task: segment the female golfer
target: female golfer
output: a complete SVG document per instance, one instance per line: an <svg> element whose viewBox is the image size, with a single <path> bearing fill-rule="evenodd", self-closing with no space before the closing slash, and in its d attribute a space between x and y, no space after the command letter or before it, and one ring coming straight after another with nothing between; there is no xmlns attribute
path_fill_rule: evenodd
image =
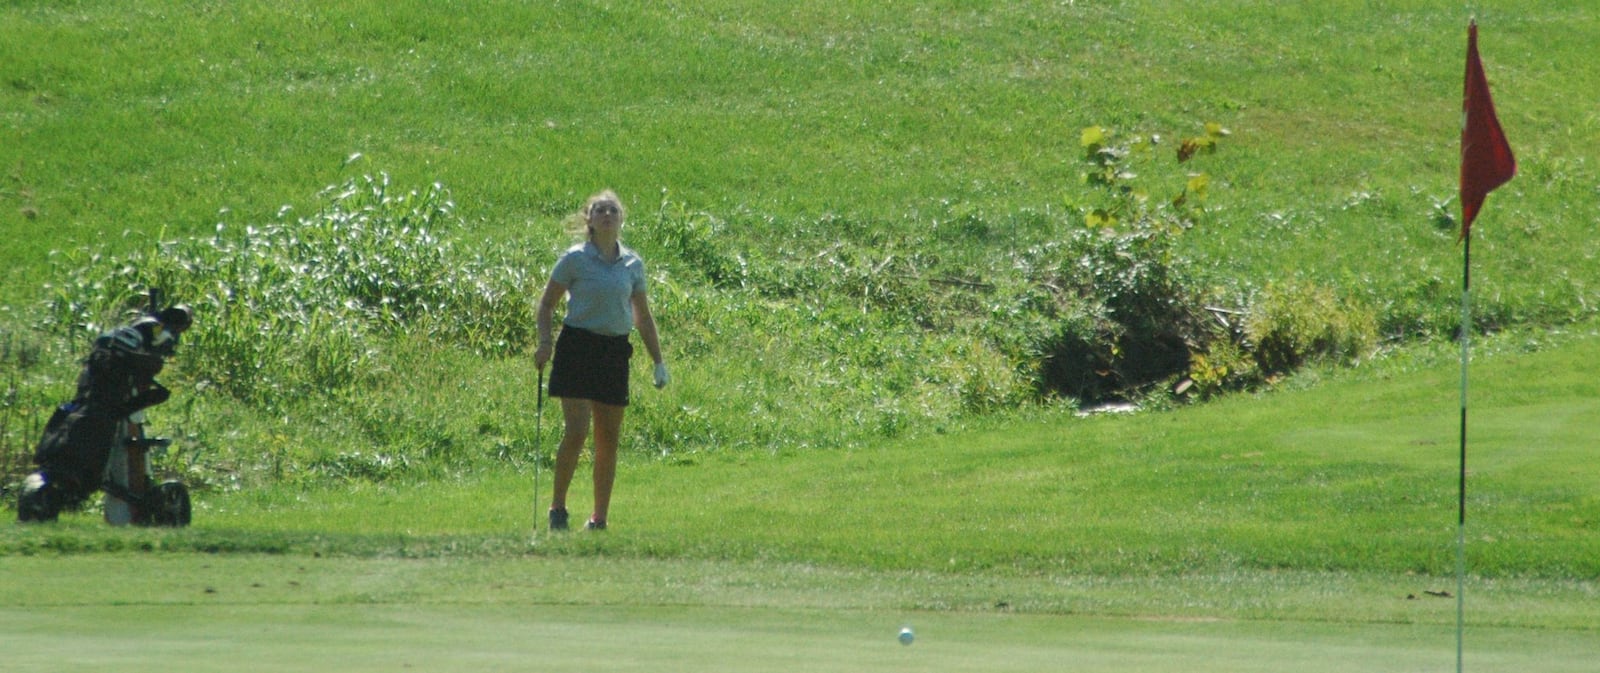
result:
<svg viewBox="0 0 1600 673"><path fill-rule="evenodd" d="M594 438L594 510L585 528L605 530L616 467L621 425L629 399L628 366L632 348L628 335L636 327L654 364L654 384L658 389L667 385L668 377L648 299L643 259L620 242L624 212L618 197L609 189L589 198L574 219L581 220L587 230L587 240L568 249L557 260L537 308L538 343L534 362L541 371L547 362L552 364L548 394L561 399L565 427L556 458L553 497L548 515L550 530L568 529L567 494L591 426ZM567 310L558 339L552 343L552 313L564 294L567 299Z"/></svg>

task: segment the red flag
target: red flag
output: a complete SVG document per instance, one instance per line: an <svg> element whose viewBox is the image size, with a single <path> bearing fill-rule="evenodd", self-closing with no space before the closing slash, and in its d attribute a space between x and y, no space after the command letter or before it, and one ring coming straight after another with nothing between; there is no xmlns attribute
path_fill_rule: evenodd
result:
<svg viewBox="0 0 1600 673"><path fill-rule="evenodd" d="M1474 20L1469 27L1469 38L1464 89L1464 119L1461 140L1460 195L1462 210L1462 225L1459 239L1464 241L1488 193L1512 178L1516 171L1515 159L1497 118L1477 47L1477 27Z"/></svg>

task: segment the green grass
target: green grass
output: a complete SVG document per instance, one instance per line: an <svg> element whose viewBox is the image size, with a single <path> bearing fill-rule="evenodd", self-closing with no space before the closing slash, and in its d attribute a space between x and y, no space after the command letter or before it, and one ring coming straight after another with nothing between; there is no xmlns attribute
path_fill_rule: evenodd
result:
<svg viewBox="0 0 1600 673"><path fill-rule="evenodd" d="M981 430L823 451L723 452L658 461L635 456L624 465L614 536L549 538L538 551L550 554L791 561L899 571L1170 575L1285 571L1374 572L1448 577L1453 574L1458 452L1458 369L1449 350L1400 352L1349 372L1325 371L1315 385L1166 412L1078 419L1066 414L1009 421ZM1584 364L1600 360L1600 343L1592 324L1564 333L1508 335L1480 344L1472 404L1469 562L1475 574L1499 578L1586 579L1598 575L1595 528L1600 519L1592 474L1582 468L1588 430L1600 415L1600 392ZM282 486L204 497L194 530L170 534L173 547L372 554L503 553L518 546L529 531L533 470L527 466L454 482L353 483L329 487ZM24 530L11 549L50 548L53 533ZM579 515L588 485L580 478L573 492ZM108 531L104 543L120 549L122 533ZM85 547L101 545L90 523Z"/></svg>
<svg viewBox="0 0 1600 673"><path fill-rule="evenodd" d="M1327 291L1358 315L1373 314L1387 339L1437 338L1455 329L1459 248L1435 220L1452 212L1464 10L1425 3L1338 3L1292 8L1218 1L1195 3L949 3L907 11L865 2L801 8L779 3L609 4L605 7L340 3L336 6L14 3L0 13L0 30L31 37L0 46L0 107L9 123L0 147L0 226L10 234L0 295L0 333L31 336L41 298L83 303L145 283L158 243L189 244L267 224L314 216L321 187L386 172L399 190L444 184L460 217L435 231L463 257L484 250L509 273L486 280L509 297L531 294L562 243L557 219L602 185L619 189L634 210L628 237L650 258L664 338L679 384L665 400L643 395L627 445L655 453L839 446L941 426L950 429L1027 399L1037 337L1053 326L1029 320L1060 260L1049 254L1103 197L1081 181L1079 131L1089 125L1168 141L1130 167L1155 197L1175 191L1190 170L1213 175L1205 217L1176 244L1220 305L1245 309L1284 285ZM315 343L272 342L255 357L301 366L281 352L329 353L304 380L358 379L365 413L269 378L178 361L171 376L193 390L218 382L189 408L186 444L249 486L272 460L298 467L360 453L449 444L458 453L525 452L526 360L471 357L358 336ZM1593 9L1582 3L1503 1L1476 6L1497 101L1524 173L1492 197L1477 239L1475 322L1482 329L1577 321L1599 306L1589 205L1598 173L1587 157L1600 125L1578 93L1592 80ZM51 321L39 368L22 367L18 408L45 409L68 391L84 336ZM1197 133L1209 121L1232 130L1218 153L1179 167L1168 158L1176 139ZM483 400L480 414L462 419L411 386L415 366L457 398ZM301 402L291 408L233 399L224 377L242 378ZM250 307L232 318L278 336L292 319ZM211 302L191 341L207 340L231 297ZM706 267L752 266L749 277L719 283ZM217 295L218 278L202 274L187 299ZM316 307L326 321L344 321L343 307ZM305 320L300 333L332 330Z"/></svg>
<svg viewBox="0 0 1600 673"><path fill-rule="evenodd" d="M1006 599L1020 611L1127 615L1154 612L1264 619L1298 613L1278 595L1326 583L1387 582L1388 598L1450 588L1455 569L1457 371L1449 350L1402 352L1351 371L1328 370L1315 385L1162 413L1015 420L995 428L845 450L710 454L694 460L626 460L611 531L603 535L534 535L531 470L503 471L468 480L313 488L279 487L201 496L195 527L179 531L106 530L86 513L56 527L19 527L5 542L8 554L131 550L248 552L364 558L676 559L708 563L801 565L834 572L1069 587L1106 602L1090 609L1067 595L1029 589ZM1509 624L1585 625L1593 616L1585 601L1554 607L1593 592L1600 501L1580 458L1600 400L1583 364L1600 357L1600 338L1591 324L1569 332L1508 335L1480 344L1470 452L1468 563L1475 587L1503 586L1511 596L1546 595L1554 602L1533 613L1503 612ZM1158 590L1130 608L1105 587L1188 586L1228 578L1198 601L1175 603ZM1358 603L1301 616L1332 621L1387 620ZM581 516L588 485L579 478L572 504ZM973 610L983 601L944 604Z"/></svg>
<svg viewBox="0 0 1600 673"><path fill-rule="evenodd" d="M1012 580L915 573L864 573L784 564L584 559L346 559L252 555L188 556L107 554L63 557L5 557L0 565L15 581L0 592L0 622L15 647L7 670L76 671L112 665L128 670L392 670L396 668L500 670L679 670L1028 671L1071 663L1076 671L1160 670L1239 671L1433 670L1448 667L1453 657L1453 601L1435 598L1404 599L1417 583L1388 587L1364 578L1288 575L1257 584L1235 578L1171 580ZM1592 628L1546 628L1562 607L1527 584L1507 583L1474 588L1466 661L1473 670L1585 671L1595 653ZM1285 612L1263 620L1171 611L1180 603L1202 603L1224 595L1231 604L1274 604ZM1061 613L1038 613L1019 603L1037 595L1063 602ZM894 634L908 623L919 637L909 649L896 644ZM1358 613L1365 619L1324 619Z"/></svg>
<svg viewBox="0 0 1600 673"><path fill-rule="evenodd" d="M53 526L12 528L3 539L0 621L24 646L17 670L87 670L119 655L136 670L179 662L187 669L456 667L512 670L534 659L562 669L779 670L805 660L819 670L1033 670L1042 662L1074 661L1085 670L1170 670L1175 661L1195 670L1431 670L1451 663L1455 602L1439 592L1454 592L1455 351L1445 345L1394 352L1355 369L1316 370L1273 393L1155 414L1019 420L986 430L844 450L710 455L696 461L626 460L611 532L557 535L531 531L531 472L503 472L469 480L202 494L196 526L185 530L112 530L83 514ZM1600 400L1586 366L1600 356L1600 334L1588 323L1566 331L1526 331L1480 340L1474 365L1466 662L1475 670L1586 671L1595 652L1595 482L1581 459ZM918 627L919 643L903 650L891 638L904 622ZM615 643L605 659L558 643ZM587 489L580 480L573 503L580 508Z"/></svg>
<svg viewBox="0 0 1600 673"><path fill-rule="evenodd" d="M757 247L772 238L763 221L794 229L833 213L850 226L825 237L883 228L913 235L971 212L996 222L1021 208L1060 210L1083 199L1072 159L1079 128L1096 124L1177 137L1215 120L1235 132L1226 158L1206 167L1220 177L1217 222L1193 244L1230 275L1260 283L1288 273L1367 292L1373 301L1432 302L1430 284L1454 278L1448 236L1431 229L1432 204L1453 194L1465 10L1435 3L1333 3L1290 9L1250 2L950 3L907 11L865 1L802 9L779 3L614 4L598 7L487 2L449 9L424 4L315 7L239 2L220 9L151 1L135 7L20 3L0 15L8 34L29 34L3 52L12 68L0 93L12 129L0 152L8 181L0 221L29 244L6 247L7 265L27 271L9 279L5 295L24 299L40 282L39 252L101 242L120 249L157 236L204 234L217 222L252 223L347 175L346 157L362 154L354 169L391 172L402 185L441 181L454 188L477 237L514 240L605 184L648 207L660 193L738 224L726 234L734 245ZM1600 136L1600 123L1578 91L1597 74L1586 54L1597 26L1586 3L1504 1L1476 5L1501 116L1523 160L1523 175L1495 198L1482 232L1483 270L1521 298L1507 312L1537 311L1529 292L1557 291L1563 312L1596 292L1582 274L1526 276L1529 262L1573 270L1593 263L1584 215L1563 205L1584 199L1597 171L1584 150Z"/></svg>
<svg viewBox="0 0 1600 673"><path fill-rule="evenodd" d="M895 643L900 614L735 608L605 608L556 606L278 605L242 613L233 607L200 604L177 607L140 605L109 608L61 608L42 618L0 613L0 621L27 646L9 661L19 671L130 670L254 671L299 670L381 671L410 668L428 670L668 671L929 671L957 669L982 673L1041 670L1063 665L1089 672L1189 670L1205 673L1248 671L1440 670L1451 666L1448 629L1407 627L1333 627L1233 622L1176 623L1159 621L1012 616L916 615L920 639L910 648ZM1512 670L1545 673L1584 671L1594 653L1592 645L1567 634L1484 628L1474 635L1492 651L1473 653L1466 661L1474 670ZM103 623L92 648L60 633L85 622Z"/></svg>
<svg viewBox="0 0 1600 673"><path fill-rule="evenodd" d="M1087 671L1185 670L1433 670L1452 661L1454 601L1426 594L1443 588L1439 580L1330 573L1288 573L1168 578L1020 577L916 572L875 572L782 563L621 559L603 554L578 558L472 557L360 559L296 555L115 553L0 557L0 569L15 580L0 595L0 623L18 647L7 670L86 670L112 662L129 670L276 670L305 668L356 671L410 667L436 669L524 670L530 660L552 670L791 670L801 661L808 670L1032 670L1065 660ZM1474 670L1585 671L1595 654L1591 586L1513 580L1470 583L1466 660ZM902 649L892 637L908 623L919 633L915 646Z"/></svg>
<svg viewBox="0 0 1600 673"><path fill-rule="evenodd" d="M36 437L37 415L69 390L83 336L35 311L43 298L89 303L150 281L123 261L232 233L315 214L321 187L385 173L401 191L443 183L459 217L436 231L461 254L444 260L494 292L531 294L564 238L556 222L600 187L617 188L633 209L628 239L647 254L674 386L638 395L609 534L532 537L531 453L554 444L554 413L537 436L527 355L487 334L397 336L334 313L229 312L277 338L299 328L311 340L263 339L258 362L291 367L252 379L223 366L222 329L205 324L166 375L179 397L153 415L199 493L196 526L182 531L106 530L91 512L0 534L1 631L18 636L18 670L99 669L113 659L133 670L427 669L740 670L1105 670L1437 670L1451 660L1454 590L1456 375L1453 346L1460 252L1451 232L1466 8L1429 3L946 2L909 8L881 3L233 3L210 6L154 1L121 4L10 2L1 14L0 74L0 340L0 446L14 462ZM1522 173L1493 196L1474 233L1475 325L1496 336L1475 341L1468 558L1469 665L1499 670L1587 671L1594 659L1600 508L1586 448L1600 412L1596 387L1594 184L1597 11L1584 1L1476 2L1488 74ZM1059 261L1048 255L1102 198L1080 180L1078 132L1087 125L1168 140L1131 166L1158 199L1196 170L1213 176L1204 216L1176 247L1229 306L1251 306L1271 288L1295 287L1377 320L1386 344L1348 369L1320 363L1258 390L1188 407L1157 393L1144 414L1076 419L1070 402L1018 403L1014 354L1039 326L1024 320ZM1178 167L1167 153L1209 121L1231 130L1217 153ZM892 642L906 621L922 635L912 649ZM226 376L257 386L258 397L228 393ZM220 273L193 282L220 294Z"/></svg>

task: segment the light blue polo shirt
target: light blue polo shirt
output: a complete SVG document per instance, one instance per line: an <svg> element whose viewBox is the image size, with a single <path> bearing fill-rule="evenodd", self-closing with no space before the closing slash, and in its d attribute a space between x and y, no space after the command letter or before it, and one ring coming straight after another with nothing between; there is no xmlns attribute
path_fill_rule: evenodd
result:
<svg viewBox="0 0 1600 673"><path fill-rule="evenodd" d="M646 292L647 287L643 260L632 250L619 244L620 254L616 260L608 263L601 258L599 249L590 241L570 247L560 256L552 271L552 280L568 288L567 312L564 324L609 336L627 336L633 329L633 315L631 298L634 294Z"/></svg>

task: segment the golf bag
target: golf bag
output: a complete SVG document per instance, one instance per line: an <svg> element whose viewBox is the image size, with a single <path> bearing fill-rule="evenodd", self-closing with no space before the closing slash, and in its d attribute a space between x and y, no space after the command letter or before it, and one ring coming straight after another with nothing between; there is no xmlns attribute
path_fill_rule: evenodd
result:
<svg viewBox="0 0 1600 673"><path fill-rule="evenodd" d="M165 439L147 439L143 433L144 409L167 401L171 392L154 379L177 344L177 336L192 323L192 311L182 304L158 310L160 293L152 289L149 310L132 323L99 335L78 379L76 399L57 408L47 423L33 460L41 469L27 478L17 506L20 521L51 521L64 509L75 508L99 490L105 491L105 520L113 525L187 526L191 508L186 486L171 481L152 486L148 454L163 451L171 443Z"/></svg>
<svg viewBox="0 0 1600 673"><path fill-rule="evenodd" d="M144 438L141 412L131 417L108 417L73 402L60 406L49 421L34 459L42 468L26 478L18 503L18 521L54 521L62 511L78 507L98 490L105 492L104 519L112 525L186 527L191 521L192 506L186 485L176 480L152 485L150 453L163 453L171 441L164 438Z"/></svg>

